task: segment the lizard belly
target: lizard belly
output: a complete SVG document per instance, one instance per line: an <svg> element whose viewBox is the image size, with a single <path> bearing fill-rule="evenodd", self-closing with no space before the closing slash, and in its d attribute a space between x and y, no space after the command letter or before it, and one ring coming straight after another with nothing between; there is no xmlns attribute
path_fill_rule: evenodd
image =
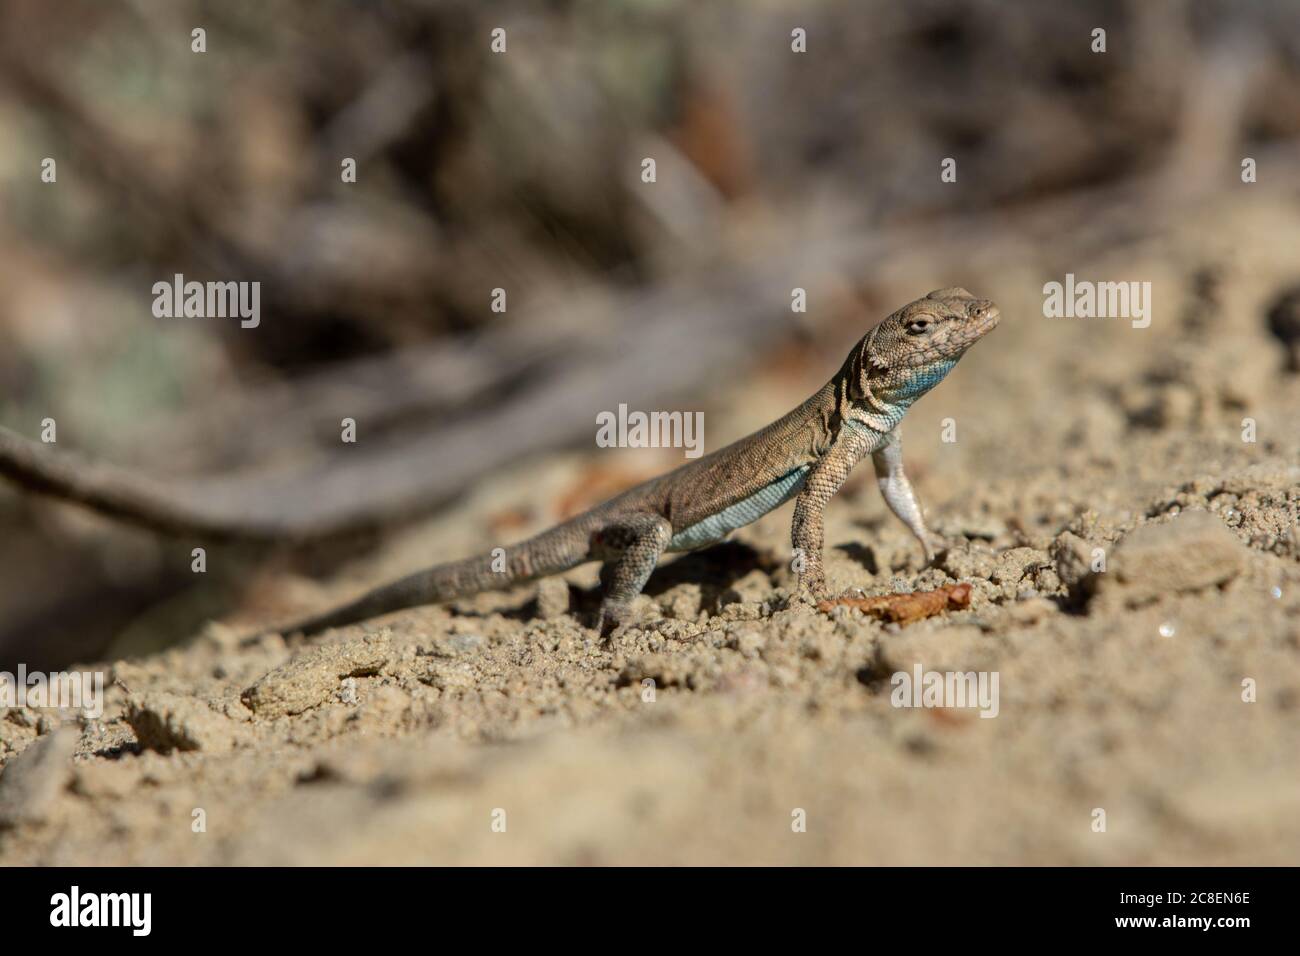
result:
<svg viewBox="0 0 1300 956"><path fill-rule="evenodd" d="M795 496L803 488L810 467L804 467L792 471L747 497L708 517L674 534L667 546L667 551L687 551L720 541L732 531L751 523Z"/></svg>

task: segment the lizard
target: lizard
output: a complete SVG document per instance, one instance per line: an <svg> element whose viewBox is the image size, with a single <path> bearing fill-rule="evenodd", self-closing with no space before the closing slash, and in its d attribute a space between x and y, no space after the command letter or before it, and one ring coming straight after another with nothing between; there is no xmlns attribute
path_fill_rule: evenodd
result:
<svg viewBox="0 0 1300 956"><path fill-rule="evenodd" d="M604 636L633 620L632 606L663 554L710 546L793 498L792 544L802 563L795 594L814 600L827 596L822 554L824 510L858 462L871 455L879 488L888 506L919 541L928 564L943 540L929 531L904 467L899 425L910 405L944 379L968 348L998 325L1001 312L993 302L956 287L933 291L882 319L859 340L838 371L823 387L792 411L757 432L629 490L540 534L500 551L437 565L372 590L350 603L278 630L282 633L313 634L411 607L437 603L483 591L503 589L594 561L602 562L603 595L595 628Z"/></svg>

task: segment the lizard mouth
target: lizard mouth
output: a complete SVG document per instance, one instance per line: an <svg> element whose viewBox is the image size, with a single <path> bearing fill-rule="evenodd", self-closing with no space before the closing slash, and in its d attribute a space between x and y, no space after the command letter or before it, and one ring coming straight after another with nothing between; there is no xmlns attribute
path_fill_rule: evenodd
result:
<svg viewBox="0 0 1300 956"><path fill-rule="evenodd" d="M987 311L977 318L971 319L961 328L957 339L955 353L960 355L998 325L1001 317L1000 310L990 302Z"/></svg>

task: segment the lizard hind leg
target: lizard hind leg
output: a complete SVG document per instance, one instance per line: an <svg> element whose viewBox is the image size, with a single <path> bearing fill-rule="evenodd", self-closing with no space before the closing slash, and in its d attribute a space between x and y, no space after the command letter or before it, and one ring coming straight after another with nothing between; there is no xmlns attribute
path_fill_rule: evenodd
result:
<svg viewBox="0 0 1300 956"><path fill-rule="evenodd" d="M630 621L634 599L640 594L672 536L672 525L659 514L646 512L621 517L593 535L593 555L605 561L601 576L605 589L596 626L604 637L615 628Z"/></svg>

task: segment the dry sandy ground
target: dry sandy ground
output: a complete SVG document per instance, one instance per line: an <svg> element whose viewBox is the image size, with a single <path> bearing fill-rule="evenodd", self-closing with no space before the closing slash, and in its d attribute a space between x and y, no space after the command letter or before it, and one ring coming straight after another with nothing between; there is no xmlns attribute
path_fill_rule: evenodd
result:
<svg viewBox="0 0 1300 956"><path fill-rule="evenodd" d="M1081 276L1152 279L1156 289L1154 325L1137 331L1122 321L1042 318L1041 273L1028 265L967 286L1000 302L1007 318L906 421L908 460L932 522L953 544L936 568L923 569L917 550L864 475L830 506L827 533L831 586L877 593L971 581L972 607L898 630L841 608L827 616L800 604L786 608L789 505L736 536L735 543L661 568L644 600L648 623L603 645L579 621L592 602L593 568L540 588L404 613L307 642L238 643L251 620L212 626L178 650L110 664L117 679L104 720L89 726L19 709L0 714L0 862L7 864L696 864L1153 864L1300 863L1300 375L1287 373L1262 317L1281 285L1295 280L1296 221L1279 210L1255 209L1235 232L1211 209L1175 237L1077 268ZM451 515L416 529L330 585L279 581L280 606L259 613L289 616L431 560L476 552L497 537L492 516L532 505L518 538L552 520L540 502L556 499L593 457L556 456L486 482ZM709 407L709 445L741 435L799 399L839 364L829 347L804 374L774 367L721 388ZM997 672L999 713L891 706L890 676L919 662L925 669ZM939 283L922 259L881 290L901 302ZM1214 265L1219 280L1208 293L1191 278L1200 265ZM939 440L947 417L956 420L957 442ZM1257 442L1242 441L1244 417L1256 420ZM1106 571L1091 572L1093 548L1105 551Z"/></svg>

